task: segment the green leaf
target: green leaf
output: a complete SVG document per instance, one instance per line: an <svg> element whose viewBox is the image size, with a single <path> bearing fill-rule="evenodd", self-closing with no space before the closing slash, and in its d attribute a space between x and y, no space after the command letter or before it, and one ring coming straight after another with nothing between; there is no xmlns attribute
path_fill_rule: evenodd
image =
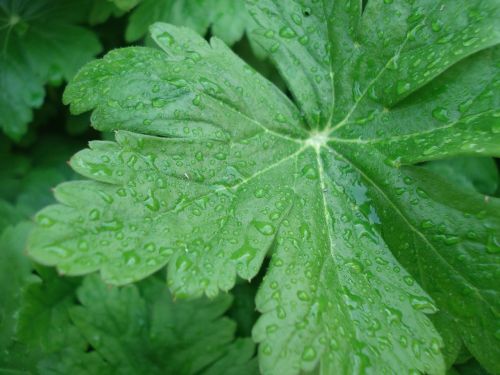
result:
<svg viewBox="0 0 500 375"><path fill-rule="evenodd" d="M85 348L83 340L76 328L70 323L67 308L72 305L76 283L74 280L64 280L57 276L53 270L40 266L36 267L37 277L33 273L34 269L29 259L24 253L26 240L32 227L32 223L22 222L15 226L7 227L0 237L0 272L3 277L0 284L0 374L29 374L34 373L38 363L52 353L57 352L69 347L82 350Z"/></svg>
<svg viewBox="0 0 500 375"><path fill-rule="evenodd" d="M17 323L17 314L22 296L22 289L26 284L31 272L31 262L23 253L28 232L31 230L33 224L24 222L12 227L7 227L0 236L0 345L0 372L4 369L11 369L18 368L19 365L28 366L26 355L26 349L15 342L15 331Z"/></svg>
<svg viewBox="0 0 500 375"><path fill-rule="evenodd" d="M111 288L103 283L96 277L87 277L78 291L78 298L82 306L74 306L70 312L74 322L95 351L88 353L84 351L70 353L63 363L45 363L43 374L62 373L73 373L84 363L92 369L81 372L89 374L101 373L118 374L199 374L201 370L213 366L207 373L215 374L216 369L225 368L238 370L248 367L254 351L254 344L247 340L233 342L234 322L222 316L232 302L229 295L221 296L215 300L202 299L194 301L174 302L163 282L155 277L146 280L138 286L128 286L121 288Z"/></svg>
<svg viewBox="0 0 500 375"><path fill-rule="evenodd" d="M22 298L18 314L18 320L16 336L18 340L31 347L41 348L45 354L61 350L68 346L84 348L83 340L76 328L71 326L68 308L74 304L75 290L79 284L79 280L71 279L63 279L52 270L40 266L36 268L38 276L33 276L29 282L24 286Z"/></svg>
<svg viewBox="0 0 500 375"><path fill-rule="evenodd" d="M297 104L241 61L216 37L208 43L190 29L155 23L151 35L162 50L138 47L116 50L82 69L64 93L74 114L93 110L92 123L98 130L116 130L116 140L95 142L72 158L72 168L91 180L62 184L55 190L59 204L46 208L37 217L39 225L30 239L29 252L37 260L72 275L99 271L108 283L122 284L141 279L168 264L168 283L175 296L212 296L235 285L236 275L249 280L257 274L267 253L272 259L255 301L262 314L252 332L259 344L259 362L263 374L295 374L316 369L325 373L444 373L443 342L427 315L440 310L441 317L434 320L440 331L446 322L447 364L457 355L461 340L484 367L498 373L499 342L497 321L499 288L494 279L498 268L500 202L456 187L427 169L410 164L446 157L476 154L496 156L500 139L495 114L495 82L499 69L496 49L475 53L498 42L497 1L369 1L361 14L360 2L305 1L248 1L250 12L261 27L253 35L275 60ZM444 126L435 107L452 109L471 94L476 104ZM447 34L453 37L446 44L440 42Z"/></svg>
<svg viewBox="0 0 500 375"><path fill-rule="evenodd" d="M202 35L206 33L210 26L212 33L220 38L230 45L241 39L249 20L243 1L245 0L200 0L196 1L184 0L143 0L136 9L132 12L126 32L126 39L129 41L135 41L145 36L150 25L159 21L167 22L181 26L187 26L193 29Z"/></svg>
<svg viewBox="0 0 500 375"><path fill-rule="evenodd" d="M35 212L54 201L51 188L64 181L71 179L74 174L68 166L66 162L72 154L79 148L80 144L69 141L59 137L43 137L38 140L37 144L32 146L27 153L14 152L8 148L1 153L2 162L0 176L2 183L2 187L0 191L0 230L9 225L13 225L22 220L29 220Z"/></svg>
<svg viewBox="0 0 500 375"><path fill-rule="evenodd" d="M486 195L494 195L498 188L499 174L495 161L491 158L472 158L462 157L444 160L440 160L428 163L425 167L444 177L449 181L454 183L459 186L470 191L477 191Z"/></svg>
<svg viewBox="0 0 500 375"><path fill-rule="evenodd" d="M141 0L93 0L91 8L89 15L89 23L92 25L99 24L105 22L110 16L119 17L133 9Z"/></svg>
<svg viewBox="0 0 500 375"><path fill-rule="evenodd" d="M115 5L118 8L124 11L128 11L135 7L141 0L107 0L109 1Z"/></svg>
<svg viewBox="0 0 500 375"><path fill-rule="evenodd" d="M202 373L205 375L217 375L221 374L234 375L255 375L259 374L257 358L254 357L255 346L251 339L237 339L225 354L214 364Z"/></svg>
<svg viewBox="0 0 500 375"><path fill-rule="evenodd" d="M27 125L33 118L32 110L41 106L44 95L44 84L49 83L56 84L64 80L69 80L81 65L97 54L101 48L99 42L93 33L77 25L85 11L86 2L81 0L43 0L26 2L22 0L14 0L3 3L0 8L0 84L2 88L0 95L0 111L2 115L0 127L11 139L19 140L27 130Z"/></svg>
<svg viewBox="0 0 500 375"><path fill-rule="evenodd" d="M10 203L0 199L0 233L2 233L8 226L16 224L24 219L23 215Z"/></svg>

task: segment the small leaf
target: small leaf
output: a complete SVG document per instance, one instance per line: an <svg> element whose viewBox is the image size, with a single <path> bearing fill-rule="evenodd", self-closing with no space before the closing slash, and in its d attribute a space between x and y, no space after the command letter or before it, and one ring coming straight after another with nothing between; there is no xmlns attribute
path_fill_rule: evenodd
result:
<svg viewBox="0 0 500 375"><path fill-rule="evenodd" d="M69 80L84 63L88 61L102 49L95 35L87 29L77 25L85 13L86 2L81 0L46 0L26 2L22 0L7 1L0 8L0 86L0 112L3 116L0 120L0 127L11 139L18 140L27 132L27 125L33 118L32 110L41 106L45 94L43 86L48 83L57 84L64 80Z"/></svg>
<svg viewBox="0 0 500 375"><path fill-rule="evenodd" d="M180 26L186 26L196 31L202 35L206 33L209 27L214 35L220 38L230 46L241 39L245 30L246 25L251 21L245 9L244 0L203 0L195 2L184 0L165 0L161 1L151 0L143 0L136 9L134 9L130 17L126 32L126 39L129 41L134 41L144 37L147 33L149 25L159 21L164 22L168 22Z"/></svg>

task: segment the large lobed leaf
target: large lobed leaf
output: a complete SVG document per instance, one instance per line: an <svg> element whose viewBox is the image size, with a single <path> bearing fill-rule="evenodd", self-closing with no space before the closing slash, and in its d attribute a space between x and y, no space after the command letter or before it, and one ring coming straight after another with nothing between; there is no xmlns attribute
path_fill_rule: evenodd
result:
<svg viewBox="0 0 500 375"><path fill-rule="evenodd" d="M163 24L153 25L152 36L163 51L139 47L117 50L83 68L64 94L74 113L93 110L92 124L99 130L117 130L115 142L93 142L71 160L74 169L91 180L62 184L55 190L59 204L46 208L37 217L39 225L30 240L30 255L44 264L55 265L63 272L75 275L98 271L108 283L123 284L138 280L168 264L168 283L175 295L213 295L233 287L237 276L250 279L256 275L267 253L273 258L257 296L257 306L262 315L254 328L254 339L259 342L260 367L264 374L294 374L319 367L323 373L405 373L413 371L435 374L444 373L443 338L447 365L453 362L462 344L491 372L499 372L498 304L499 200L453 186L433 171L412 164L461 155L500 155L498 123L498 47L500 32L496 20L500 10L497 1L370 0L362 12L360 1L247 1L257 25L253 39L268 50L288 84L295 103L240 60L216 37L208 43L190 30Z"/></svg>

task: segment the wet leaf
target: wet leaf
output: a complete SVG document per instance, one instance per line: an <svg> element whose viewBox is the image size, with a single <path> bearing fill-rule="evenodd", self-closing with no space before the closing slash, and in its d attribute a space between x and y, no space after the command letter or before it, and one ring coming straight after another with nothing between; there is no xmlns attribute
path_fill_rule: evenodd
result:
<svg viewBox="0 0 500 375"><path fill-rule="evenodd" d="M362 14L359 1L246 1L257 26L252 38L272 56L293 95L293 101L240 60L216 37L208 43L193 31L165 24L155 24L150 31L161 50L136 47L113 51L82 69L65 92L65 100L75 114L93 110L92 125L102 131L116 130L116 141L96 141L72 158L72 167L89 180L61 184L55 191L59 204L47 208L37 215L38 226L31 238L29 252L39 262L56 266L63 272L75 275L99 271L106 282L119 285L139 280L168 264L168 284L175 296L214 296L235 286L236 277L254 278L267 254L272 259L255 301L261 314L252 335L259 344L259 364L263 374L295 374L320 368L323 373L445 373L445 363L442 354L443 340L427 315L439 311L436 327L442 331L442 321L449 322L443 335L450 347L447 364L457 355L462 341L485 368L498 373L498 269L500 201L458 187L416 163L464 155L499 156L498 105L498 44L500 37L497 20L499 6L497 1L368 1Z"/></svg>

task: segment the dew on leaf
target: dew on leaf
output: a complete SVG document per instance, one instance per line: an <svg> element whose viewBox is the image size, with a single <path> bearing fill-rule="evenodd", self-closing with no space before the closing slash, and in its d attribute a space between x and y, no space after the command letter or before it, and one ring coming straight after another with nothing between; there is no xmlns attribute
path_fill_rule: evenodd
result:
<svg viewBox="0 0 500 375"><path fill-rule="evenodd" d="M432 112L432 116L439 121L444 122L448 122L449 120L448 110L442 107L436 107Z"/></svg>
<svg viewBox="0 0 500 375"><path fill-rule="evenodd" d="M307 45L309 42L309 37L307 35L303 35L298 38L299 43L303 45Z"/></svg>
<svg viewBox="0 0 500 375"><path fill-rule="evenodd" d="M302 301L309 301L310 299L310 297L308 293L304 291L298 291L297 294L298 299Z"/></svg>
<svg viewBox="0 0 500 375"><path fill-rule="evenodd" d="M276 313L278 318L282 320L286 318L286 314L287 315L284 309L280 306L278 308L277 306Z"/></svg>
<svg viewBox="0 0 500 375"><path fill-rule="evenodd" d="M316 167L311 165L306 165L308 166L303 167L302 171L302 175L308 179L311 180L316 180L318 177L318 171Z"/></svg>
<svg viewBox="0 0 500 375"><path fill-rule="evenodd" d="M414 285L414 281L413 277L407 275L403 277L403 281L409 286L410 286Z"/></svg>
<svg viewBox="0 0 500 375"><path fill-rule="evenodd" d="M302 18L299 14L295 13L294 12L291 16L292 21L297 25L300 26L302 23Z"/></svg>
<svg viewBox="0 0 500 375"><path fill-rule="evenodd" d="M428 298L419 296L413 296L410 300L411 305L417 310L427 313L433 313L437 311L437 310L434 304Z"/></svg>
<svg viewBox="0 0 500 375"><path fill-rule="evenodd" d="M254 221L253 224L258 231L264 235L269 236L275 233L275 229L273 225L269 223L260 221Z"/></svg>
<svg viewBox="0 0 500 375"><path fill-rule="evenodd" d="M165 31L157 35L157 38L159 42L166 45L171 46L175 43L175 40L173 36L169 33Z"/></svg>
<svg viewBox="0 0 500 375"><path fill-rule="evenodd" d="M315 360L317 356L316 350L311 346L307 346L304 350L301 359L302 357L302 360L310 362Z"/></svg>
<svg viewBox="0 0 500 375"><path fill-rule="evenodd" d="M489 253L499 253L500 251L500 237L494 233L491 233L488 235L486 248Z"/></svg>
<svg viewBox="0 0 500 375"><path fill-rule="evenodd" d="M70 257L73 253L72 251L64 247L58 246L49 246L44 248L47 254L51 255L49 256L54 256L58 258L65 259Z"/></svg>
<svg viewBox="0 0 500 375"><path fill-rule="evenodd" d="M296 35L295 31L289 27L287 26L284 27L279 30L279 34L281 37L289 39L295 37Z"/></svg>
<svg viewBox="0 0 500 375"><path fill-rule="evenodd" d="M262 353L268 356L272 354L272 349L271 345L270 345L266 343L262 347Z"/></svg>
<svg viewBox="0 0 500 375"><path fill-rule="evenodd" d="M403 81L398 81L396 85L396 93L400 95L405 93L410 90L411 86L409 82Z"/></svg>
<svg viewBox="0 0 500 375"><path fill-rule="evenodd" d="M56 223L55 222L53 219L46 215L37 215L36 220L41 226L47 228L52 226Z"/></svg>

